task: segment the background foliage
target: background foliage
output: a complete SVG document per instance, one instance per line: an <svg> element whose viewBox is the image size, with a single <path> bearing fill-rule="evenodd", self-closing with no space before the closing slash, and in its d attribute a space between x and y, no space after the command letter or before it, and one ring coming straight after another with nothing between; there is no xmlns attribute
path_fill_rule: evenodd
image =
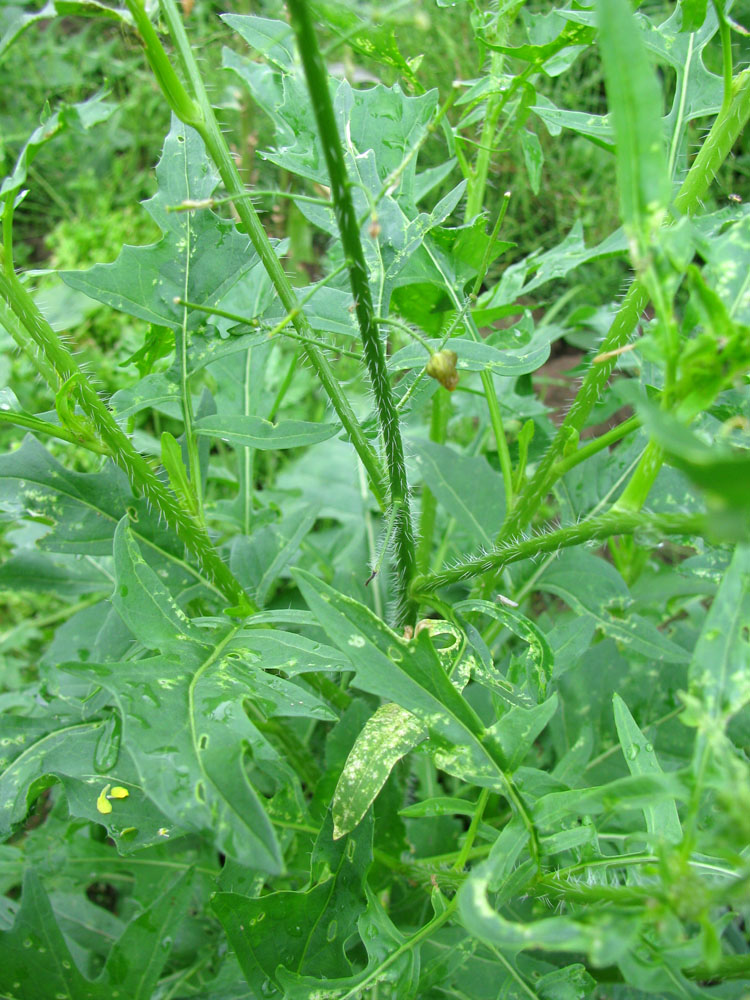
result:
<svg viewBox="0 0 750 1000"><path fill-rule="evenodd" d="M750 385L750 223L747 210L748 12L731 3L570 4L509 3L279 4L73 0L7 0L0 11L0 438L0 709L0 995L13 1000L112 998L523 998L747 997L750 989L748 774L750 678Z"/></svg>

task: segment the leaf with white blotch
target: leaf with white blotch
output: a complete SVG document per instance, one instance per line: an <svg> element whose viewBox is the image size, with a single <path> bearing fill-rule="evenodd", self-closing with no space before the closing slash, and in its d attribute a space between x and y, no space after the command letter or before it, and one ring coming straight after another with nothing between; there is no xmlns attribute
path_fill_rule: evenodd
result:
<svg viewBox="0 0 750 1000"><path fill-rule="evenodd" d="M521 664L525 666L527 675L537 700L544 699L554 666L554 656L548 640L535 623L514 607L477 599L472 599L455 604L455 610L460 613L468 611L478 611L489 616L511 631L526 643L527 649ZM483 683L482 675L476 675L478 682Z"/></svg>
<svg viewBox="0 0 750 1000"><path fill-rule="evenodd" d="M68 285L118 310L151 323L181 331L184 320L189 330L205 322L205 313L187 310L174 302L177 297L203 306L216 307L228 290L258 261L248 239L238 232L233 222L221 219L208 209L186 212L169 212L168 208L186 200L199 201L210 197L219 183L219 177L212 168L199 134L174 118L156 173L159 189L156 195L143 205L162 231L163 237L158 243L143 247L124 246L115 263L95 265L86 271L61 272L61 277Z"/></svg>
<svg viewBox="0 0 750 1000"><path fill-rule="evenodd" d="M336 840L347 834L359 824L385 783L396 763L428 735L425 727L414 715L394 703L387 703L378 708L366 723L356 739L337 784L332 803L332 811L334 824L333 835Z"/></svg>
<svg viewBox="0 0 750 1000"><path fill-rule="evenodd" d="M234 893L218 893L213 897L212 905L239 959L250 986L260 993L263 982L277 980L277 971L280 966L298 974L334 978L351 975L351 967L344 948L355 921L365 907L364 884L372 859L373 824L371 818L344 842L332 841L332 826L329 814L315 842L311 860L311 886L304 891L277 891L254 899Z"/></svg>
<svg viewBox="0 0 750 1000"><path fill-rule="evenodd" d="M145 795L130 755L117 745L117 734L109 733L107 719L85 722L52 717L42 719L8 715L3 725L4 743L0 765L0 835L8 837L26 818L30 808L43 789L58 784L62 786L70 814L104 826L123 854L158 842L165 823L164 813ZM104 814L97 805L107 785L127 788L128 796L111 802L112 811Z"/></svg>
<svg viewBox="0 0 750 1000"><path fill-rule="evenodd" d="M201 658L187 642L179 661L160 656L111 664L64 664L63 668L98 684L113 694L122 723L122 743L134 760L144 792L174 824L203 835L222 852L248 866L273 873L281 870L281 857L270 820L248 777L244 758L249 747L257 764L279 771L283 770L277 755L248 718L243 707L244 700L262 694L259 704L268 710L289 698L288 692L256 691L255 672L245 668L241 662L222 655L221 640Z"/></svg>
<svg viewBox="0 0 750 1000"><path fill-rule="evenodd" d="M190 902L192 879L190 871L180 875L168 889L131 920L110 951L103 971L96 980L90 980L82 974L61 931L47 895L37 875L30 868L25 875L20 908L10 929L0 933L3 962L0 968L0 993L9 1000L38 1000L42 997L64 997L68 1000L108 1000L117 995L133 1000L150 1000L170 952L164 941L172 941Z"/></svg>
<svg viewBox="0 0 750 1000"><path fill-rule="evenodd" d="M246 447L261 450L277 450L307 446L326 440L340 431L339 424L323 424L303 421L289 420L274 424L258 416L237 414L229 415L216 414L201 418L194 423L196 434L221 439L237 447Z"/></svg>
<svg viewBox="0 0 750 1000"><path fill-rule="evenodd" d="M427 630L422 630L414 640L407 641L387 627L372 611L360 603L337 592L305 572L294 569L293 574L309 607L328 636L349 658L355 673L354 685L361 689L393 701L416 716L442 746L460 750L462 758L482 776L482 782L499 790L507 788L505 778L495 747L484 743L485 730L482 722L448 677L433 646Z"/></svg>
<svg viewBox="0 0 750 1000"><path fill-rule="evenodd" d="M113 603L138 640L149 648L172 654L117 663L65 664L62 668L102 686L114 696L122 724L122 744L132 756L145 792L171 820L211 838L217 849L246 865L272 872L280 870L281 858L273 829L261 801L248 777L244 754L249 747L255 766L280 785L293 780L289 770L243 709L246 698L267 719L276 716L298 716L328 720L336 719L327 706L308 690L263 669L266 664L246 661L240 647L231 647L240 627L210 621L203 631L184 614L168 591L141 557L125 521L118 528L115 544L116 587Z"/></svg>
<svg viewBox="0 0 750 1000"><path fill-rule="evenodd" d="M622 698L616 693L613 697L614 716L621 747L628 767L632 775L662 774L662 770L652 745L644 736ZM644 811L648 833L671 843L679 843L682 839L682 831L675 801L666 800L645 806Z"/></svg>
<svg viewBox="0 0 750 1000"><path fill-rule="evenodd" d="M514 953L526 949L539 949L544 951L581 952L587 954L596 966L615 961L629 949L637 934L639 919L633 916L609 914L601 910L595 910L589 923L566 916L555 916L525 923L508 920L493 908L488 898L489 880L485 874L472 874L459 891L459 907L463 926L473 935L488 944Z"/></svg>

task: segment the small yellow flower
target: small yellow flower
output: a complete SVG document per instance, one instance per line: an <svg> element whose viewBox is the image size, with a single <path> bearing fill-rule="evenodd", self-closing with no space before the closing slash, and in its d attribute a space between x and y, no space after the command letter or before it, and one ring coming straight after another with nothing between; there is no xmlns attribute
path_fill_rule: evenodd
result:
<svg viewBox="0 0 750 1000"><path fill-rule="evenodd" d="M121 786L110 786L108 783L103 789L98 797L96 804L97 810L102 814L107 814L111 813L113 808L110 799L123 799L129 797L129 790Z"/></svg>
<svg viewBox="0 0 750 1000"><path fill-rule="evenodd" d="M112 805L108 799L107 793L108 793L111 786L109 784L104 787L97 800L96 805L97 810L102 814L108 814L112 812Z"/></svg>

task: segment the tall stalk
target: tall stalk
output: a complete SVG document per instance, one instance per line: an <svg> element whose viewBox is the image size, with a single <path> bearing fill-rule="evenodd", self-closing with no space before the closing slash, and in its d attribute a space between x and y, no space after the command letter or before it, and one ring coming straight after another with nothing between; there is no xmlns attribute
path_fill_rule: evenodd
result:
<svg viewBox="0 0 750 1000"><path fill-rule="evenodd" d="M315 339L307 317L300 311L294 290L247 195L235 161L218 124L199 69L174 0L160 0L160 10L175 46L180 64L193 92L192 97L180 81L145 11L142 0L125 0L144 44L146 57L171 108L183 123L195 129L201 137L228 193L233 202L240 221L272 282L282 304L288 313L292 314L292 322L299 335L306 340L305 351L367 472L372 490L382 509L385 505L383 485L384 472L377 456L367 439L323 351L313 343Z"/></svg>
<svg viewBox="0 0 750 1000"><path fill-rule="evenodd" d="M416 556L403 445L396 406L387 372L385 353L374 310L359 226L351 194L351 188L328 85L328 77L306 0L288 0L288 7L308 85L311 100L328 170L332 200L344 252L349 261L349 275L366 363L373 391L386 457L391 505L398 515L393 536L397 578L397 625L413 624L416 614L416 604L409 596L409 588L416 569Z"/></svg>

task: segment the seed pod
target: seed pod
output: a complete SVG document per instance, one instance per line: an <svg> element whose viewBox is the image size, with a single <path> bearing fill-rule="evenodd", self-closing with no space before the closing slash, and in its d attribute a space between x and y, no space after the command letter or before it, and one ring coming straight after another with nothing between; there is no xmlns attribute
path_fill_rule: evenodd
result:
<svg viewBox="0 0 750 1000"><path fill-rule="evenodd" d="M456 387L459 380L459 376L456 369L457 357L456 351L448 350L442 350L432 355L426 367L427 374L434 378L449 391L453 391Z"/></svg>

